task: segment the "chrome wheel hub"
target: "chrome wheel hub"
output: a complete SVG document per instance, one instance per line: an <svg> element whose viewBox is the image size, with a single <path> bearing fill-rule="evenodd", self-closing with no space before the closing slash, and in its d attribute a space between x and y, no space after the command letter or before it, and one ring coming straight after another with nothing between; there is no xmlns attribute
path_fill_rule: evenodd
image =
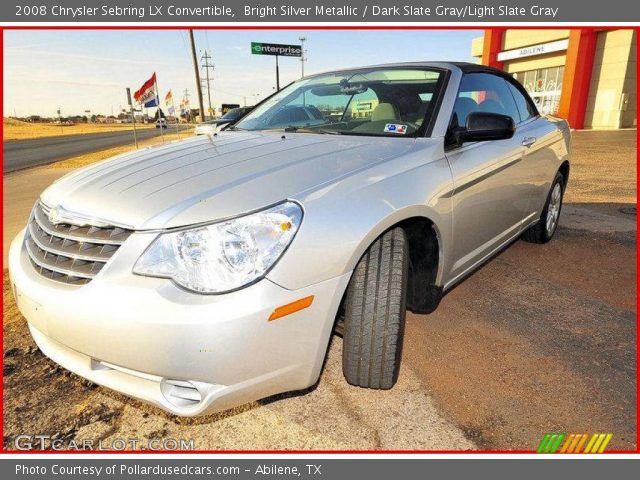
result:
<svg viewBox="0 0 640 480"><path fill-rule="evenodd" d="M556 183L552 191L547 211L546 222L546 231L548 235L552 235L555 230L557 225L560 212L562 197L562 191L560 183Z"/></svg>

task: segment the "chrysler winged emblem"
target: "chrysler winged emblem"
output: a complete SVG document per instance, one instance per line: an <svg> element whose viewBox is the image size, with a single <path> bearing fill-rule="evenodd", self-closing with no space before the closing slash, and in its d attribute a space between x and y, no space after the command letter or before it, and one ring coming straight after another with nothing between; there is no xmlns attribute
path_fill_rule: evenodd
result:
<svg viewBox="0 0 640 480"><path fill-rule="evenodd" d="M50 223L56 225L62 222L61 214L61 208L58 206L54 206L56 207L51 208L47 216Z"/></svg>

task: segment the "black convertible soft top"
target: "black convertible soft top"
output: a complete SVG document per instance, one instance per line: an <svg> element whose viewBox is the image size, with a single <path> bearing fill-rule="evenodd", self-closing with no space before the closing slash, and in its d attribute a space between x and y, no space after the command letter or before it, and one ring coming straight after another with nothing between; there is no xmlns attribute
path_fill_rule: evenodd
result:
<svg viewBox="0 0 640 480"><path fill-rule="evenodd" d="M465 73L488 73L495 74L503 76L511 77L508 73L502 70L492 67L484 65L465 62L448 62L449 64L457 67Z"/></svg>

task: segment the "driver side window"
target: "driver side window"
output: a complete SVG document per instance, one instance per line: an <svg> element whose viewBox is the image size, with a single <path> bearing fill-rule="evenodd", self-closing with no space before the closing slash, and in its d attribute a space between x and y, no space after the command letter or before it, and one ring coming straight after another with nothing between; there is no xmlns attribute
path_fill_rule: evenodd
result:
<svg viewBox="0 0 640 480"><path fill-rule="evenodd" d="M497 75L485 73L470 73L463 76L454 108L452 126L457 127L464 127L469 114L476 112L495 113L510 116L517 125L521 120L516 104L505 80Z"/></svg>

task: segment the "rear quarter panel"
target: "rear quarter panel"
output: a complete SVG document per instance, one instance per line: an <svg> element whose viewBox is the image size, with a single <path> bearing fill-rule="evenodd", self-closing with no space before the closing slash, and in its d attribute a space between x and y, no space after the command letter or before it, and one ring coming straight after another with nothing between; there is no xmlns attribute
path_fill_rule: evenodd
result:
<svg viewBox="0 0 640 480"><path fill-rule="evenodd" d="M569 160L571 136L567 121L548 116L544 116L535 120L528 126L527 135L535 137L538 141L526 152L526 160L531 172L531 177L536 193L533 198L532 211L541 214L552 183L562 163Z"/></svg>

